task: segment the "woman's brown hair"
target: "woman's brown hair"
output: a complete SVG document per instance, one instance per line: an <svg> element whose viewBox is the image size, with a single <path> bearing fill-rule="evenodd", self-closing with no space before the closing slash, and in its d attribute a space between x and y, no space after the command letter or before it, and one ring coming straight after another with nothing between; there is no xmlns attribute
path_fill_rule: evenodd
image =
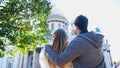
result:
<svg viewBox="0 0 120 68"><path fill-rule="evenodd" d="M68 43L68 37L66 33L63 29L59 29L55 31L53 35L54 36L53 39L54 37L53 41L52 48L56 53L61 54L64 50ZM56 65L54 64L50 61L49 62L50 68L56 68ZM61 68L65 68L65 64L64 66L60 67Z"/></svg>

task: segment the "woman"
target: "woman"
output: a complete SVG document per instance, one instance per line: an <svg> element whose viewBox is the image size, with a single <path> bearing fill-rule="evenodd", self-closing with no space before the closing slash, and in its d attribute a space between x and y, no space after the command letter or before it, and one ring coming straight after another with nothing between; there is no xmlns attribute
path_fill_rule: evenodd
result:
<svg viewBox="0 0 120 68"><path fill-rule="evenodd" d="M63 29L60 29L56 30L52 37L52 46L51 46L54 51L59 54L63 52L68 43L68 39L67 35ZM47 55L45 54L45 50L44 47L41 51L40 55L39 56L39 60L41 68L72 68L72 64L70 63L67 64L62 66L63 67L59 67L54 64L49 60L48 59Z"/></svg>

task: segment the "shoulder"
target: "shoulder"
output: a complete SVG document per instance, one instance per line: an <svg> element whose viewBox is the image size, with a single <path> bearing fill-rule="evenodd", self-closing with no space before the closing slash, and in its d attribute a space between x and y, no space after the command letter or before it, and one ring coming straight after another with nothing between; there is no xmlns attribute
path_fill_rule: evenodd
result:
<svg viewBox="0 0 120 68"><path fill-rule="evenodd" d="M47 62L48 60L48 58L45 52L45 48L43 48L40 53L39 56L39 61L42 62Z"/></svg>
<svg viewBox="0 0 120 68"><path fill-rule="evenodd" d="M42 48L41 53L40 51L39 58L41 59L46 57L45 52L45 48L46 47Z"/></svg>
<svg viewBox="0 0 120 68"><path fill-rule="evenodd" d="M87 43L84 43L87 41L81 37L83 36L81 35L76 36L73 40L72 40L68 46L70 48L75 48L75 51L77 47L78 50L81 50L85 47L83 46Z"/></svg>
<svg viewBox="0 0 120 68"><path fill-rule="evenodd" d="M67 49L69 49L70 51L73 50L71 51L75 50L73 51L83 50L81 49L82 47L80 46L83 46L84 41L81 37L81 35L80 37L79 35L75 37L69 44L66 48Z"/></svg>
<svg viewBox="0 0 120 68"><path fill-rule="evenodd" d="M83 40L81 36L83 35L79 35L75 37L71 42L79 43Z"/></svg>
<svg viewBox="0 0 120 68"><path fill-rule="evenodd" d="M43 48L40 53L39 56L39 61L41 68L49 68L48 58L46 54L45 53L45 48Z"/></svg>

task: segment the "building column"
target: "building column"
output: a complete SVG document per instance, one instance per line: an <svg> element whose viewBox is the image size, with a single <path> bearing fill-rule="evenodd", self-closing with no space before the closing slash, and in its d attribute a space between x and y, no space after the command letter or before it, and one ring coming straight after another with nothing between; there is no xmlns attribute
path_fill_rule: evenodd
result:
<svg viewBox="0 0 120 68"><path fill-rule="evenodd" d="M20 61L19 68L23 68L23 63L24 57L22 56L20 56Z"/></svg>
<svg viewBox="0 0 120 68"><path fill-rule="evenodd" d="M3 57L2 68L6 68L7 64L7 59L8 55L6 55Z"/></svg>
<svg viewBox="0 0 120 68"><path fill-rule="evenodd" d="M16 68L19 68L20 64L20 58L21 58L20 54L18 54L18 58Z"/></svg>
<svg viewBox="0 0 120 68"><path fill-rule="evenodd" d="M111 55L110 50L108 50L109 56L110 57L110 61L111 67L113 67L113 63Z"/></svg>
<svg viewBox="0 0 120 68"><path fill-rule="evenodd" d="M0 68L2 68L2 62L3 58L0 58Z"/></svg>
<svg viewBox="0 0 120 68"><path fill-rule="evenodd" d="M28 55L24 56L24 59L23 68L27 68L27 66L28 62L27 64L28 59Z"/></svg>
<svg viewBox="0 0 120 68"><path fill-rule="evenodd" d="M18 64L19 66L19 54L15 54L14 60L13 63L13 68L19 68Z"/></svg>
<svg viewBox="0 0 120 68"><path fill-rule="evenodd" d="M33 56L33 61L32 68L36 68L36 51L34 51Z"/></svg>
<svg viewBox="0 0 120 68"><path fill-rule="evenodd" d="M36 59L36 66L37 64L36 68L40 68L39 59L39 52L36 53L36 57L37 61Z"/></svg>

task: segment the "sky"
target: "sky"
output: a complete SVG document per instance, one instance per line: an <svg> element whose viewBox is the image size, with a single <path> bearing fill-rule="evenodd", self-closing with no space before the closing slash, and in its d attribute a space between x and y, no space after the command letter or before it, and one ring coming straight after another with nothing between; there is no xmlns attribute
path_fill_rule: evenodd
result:
<svg viewBox="0 0 120 68"><path fill-rule="evenodd" d="M119 26L120 20L120 0L51 0L53 6L57 6L65 16L68 20L70 22L72 22L77 16L81 14L88 17L89 21L89 27L88 25L89 31L90 31L97 27L98 27L102 30L101 31L105 36L106 39L107 37L109 44L112 46L110 46L112 58L113 61L119 61L120 59L120 52L119 54L120 50L120 24Z"/></svg>

